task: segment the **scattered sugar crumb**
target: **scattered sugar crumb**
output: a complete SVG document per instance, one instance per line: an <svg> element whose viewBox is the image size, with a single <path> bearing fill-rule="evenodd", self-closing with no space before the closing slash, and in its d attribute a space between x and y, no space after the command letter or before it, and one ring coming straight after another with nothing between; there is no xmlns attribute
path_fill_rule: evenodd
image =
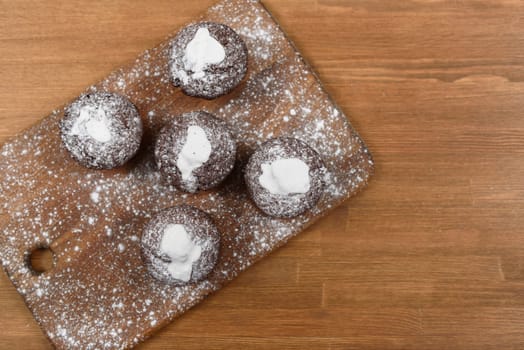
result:
<svg viewBox="0 0 524 350"><path fill-rule="evenodd" d="M91 192L90 197L94 204L99 203L100 199L100 194L97 192Z"/></svg>

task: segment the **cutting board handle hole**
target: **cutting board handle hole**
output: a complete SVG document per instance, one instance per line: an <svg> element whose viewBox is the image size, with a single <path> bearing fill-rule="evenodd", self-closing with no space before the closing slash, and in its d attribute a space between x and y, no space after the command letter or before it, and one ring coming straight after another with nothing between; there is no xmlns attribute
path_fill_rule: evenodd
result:
<svg viewBox="0 0 524 350"><path fill-rule="evenodd" d="M39 247L34 250L29 254L28 259L28 264L30 268L35 274L39 275L47 272L53 269L55 265L55 256L52 250L48 247Z"/></svg>

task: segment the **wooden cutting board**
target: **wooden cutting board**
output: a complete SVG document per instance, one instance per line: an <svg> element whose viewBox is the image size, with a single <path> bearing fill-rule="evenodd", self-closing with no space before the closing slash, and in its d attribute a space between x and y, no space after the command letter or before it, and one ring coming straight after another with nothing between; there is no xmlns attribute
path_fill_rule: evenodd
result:
<svg viewBox="0 0 524 350"><path fill-rule="evenodd" d="M2 204L0 215L0 254L4 269L49 339L58 348L128 348L145 339L155 331L199 302L210 293L219 289L245 269L281 245L365 186L373 170L373 162L367 149L344 115L325 92L317 78L271 16L259 2L247 0L226 0L210 8L202 19L228 24L243 37L249 49L249 73L244 83L229 95L210 102L188 97L170 84L167 63L170 38L142 55L132 64L117 70L100 83L90 87L86 91L105 90L126 95L140 110L146 129L145 141L137 157L123 168L112 171L94 171L78 166L61 146L57 126L62 114L62 108L5 144L0 151L0 197ZM234 172L221 188L196 195L187 195L163 184L152 160L151 140L170 116L199 109L214 113L232 126L239 145L238 159ZM320 153L328 168L326 191L318 205L309 213L291 220L273 219L262 214L248 198L242 179L242 169L249 156L261 142L276 136L293 136L306 141ZM140 258L139 242L143 225L154 213L164 208L183 203L193 205L206 211L213 217L222 235L222 245L218 264L206 281L181 287L166 286L149 276ZM38 274L30 267L29 256L38 247L49 247L53 253L55 265L51 270Z"/></svg>

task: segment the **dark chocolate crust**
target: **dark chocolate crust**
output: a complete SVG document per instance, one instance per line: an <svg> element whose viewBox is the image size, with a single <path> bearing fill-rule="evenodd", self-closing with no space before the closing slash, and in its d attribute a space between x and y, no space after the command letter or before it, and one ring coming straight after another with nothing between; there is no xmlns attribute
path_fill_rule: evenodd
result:
<svg viewBox="0 0 524 350"><path fill-rule="evenodd" d="M134 156L139 149L143 133L142 121L136 106L126 98L118 94L102 92L97 92L82 95L65 109L63 118L59 124L62 142L65 147L76 161L86 167L94 169L112 169L123 165ZM108 127L111 132L111 139L107 142L100 142L87 135L75 135L72 130L76 120L80 117L80 109L90 107L103 109L109 121Z"/></svg>
<svg viewBox="0 0 524 350"><path fill-rule="evenodd" d="M170 284L181 285L200 281L206 277L213 269L217 262L220 246L220 234L209 215L203 211L194 207L186 205L182 205L165 209L156 214L145 226L141 240L141 252L143 260L152 276L159 280ZM167 268L169 262L169 257L161 253L160 246L163 236L164 229L171 224L179 224L184 225L187 232L194 243L199 245L202 249L200 258L193 263L191 277L188 282L182 281L175 278L170 274Z"/></svg>
<svg viewBox="0 0 524 350"><path fill-rule="evenodd" d="M166 181L186 192L195 193L201 190L207 190L215 187L222 182L233 169L236 157L236 144L229 127L225 122L206 112L198 111L184 114L173 118L171 122L162 128L156 141L155 150L155 158L157 166ZM194 181L190 182L182 180L182 175L176 164L180 153L187 139L187 134L189 126L198 126L203 129L211 145L211 154L208 161L193 171Z"/></svg>
<svg viewBox="0 0 524 350"><path fill-rule="evenodd" d="M276 138L268 141L261 145L251 157L245 169L244 175L250 196L260 210L268 215L281 218L289 218L297 216L312 208L319 200L324 190L324 183L323 179L326 172L325 166L319 154L304 142L294 138ZM303 194L280 195L271 193L260 184L259 179L262 173L262 164L273 162L282 158L297 158L302 160L309 166L310 186L309 191Z"/></svg>
<svg viewBox="0 0 524 350"><path fill-rule="evenodd" d="M169 63L172 80L175 86L180 86L185 93L190 96L208 99L213 99L226 94L230 92L242 81L246 74L248 66L248 52L246 44L240 36L232 29L226 25L210 22L200 22L185 27L177 34L172 43ZM199 28L207 28L211 36L221 43L225 50L226 57L221 63L209 65L204 71L206 75L201 79L194 79L190 76L190 72L185 69L183 60L187 46L193 39ZM187 83L184 83L183 74L189 75Z"/></svg>

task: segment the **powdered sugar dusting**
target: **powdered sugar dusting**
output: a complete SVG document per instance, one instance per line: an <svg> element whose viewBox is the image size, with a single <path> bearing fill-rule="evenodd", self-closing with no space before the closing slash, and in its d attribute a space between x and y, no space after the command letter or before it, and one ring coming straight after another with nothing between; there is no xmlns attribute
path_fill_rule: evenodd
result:
<svg viewBox="0 0 524 350"><path fill-rule="evenodd" d="M100 108L95 109L90 106L85 106L80 109L78 119L74 123L71 132L73 135L82 137L89 136L99 142L104 143L110 141L112 136L109 127L109 121L104 110Z"/></svg>
<svg viewBox="0 0 524 350"><path fill-rule="evenodd" d="M185 205L165 209L157 214L145 227L141 242L142 253L146 264L154 277L161 281L165 281L171 284L180 285L185 285L188 281L197 282L205 278L213 269L219 256L220 244L220 234L212 220L207 214L190 206ZM173 233L183 233L182 237L172 237ZM186 262L182 259L185 255ZM178 240L176 244L172 241ZM186 250L182 254L181 250ZM185 249L181 249L185 245Z"/></svg>
<svg viewBox="0 0 524 350"><path fill-rule="evenodd" d="M199 28L194 37L187 46L185 52L184 60L185 70L194 72L192 78L199 79L205 75L204 69L211 64L217 64L223 61L225 57L225 51L223 46L214 38L210 34L208 28ZM187 83L187 78L184 82Z"/></svg>
<svg viewBox="0 0 524 350"><path fill-rule="evenodd" d="M184 27L172 41L169 63L174 84L181 87L187 95L213 99L229 92L240 83L246 74L248 57L246 45L236 32L222 23L206 22L200 22Z"/></svg>
<svg viewBox="0 0 524 350"><path fill-rule="evenodd" d="M184 95L171 85L168 67L169 40L141 55L131 66L118 70L87 91L112 91L126 96L139 108L146 134L154 135L166 121L166 116L203 108L228 122L239 141L237 167L221 187L198 196L183 194L162 182L154 164L152 150L144 147L133 161L121 169L110 171L89 170L77 165L61 145L58 125L64 111L57 111L1 148L0 177L0 253L3 267L53 344L59 348L106 349L127 348L143 340L152 328L159 328L197 303L265 255L283 244L324 213L364 187L372 171L371 156L343 114L331 101L310 71L260 4L249 0L227 0L210 9L205 19L230 25L243 37L250 52L248 80L231 100L223 99L205 103ZM270 137L291 136L301 139L310 145L321 155L327 168L324 194L312 211L290 220L276 219L263 215L248 198L242 179L242 167L254 149ZM159 282L149 275L140 255L140 239L144 225L153 214L164 208L180 204L193 205L209 213L222 235L220 255L216 268L202 282L181 286L172 286ZM49 273L34 275L26 263L27 253L39 246L52 246L57 264Z"/></svg>
<svg viewBox="0 0 524 350"><path fill-rule="evenodd" d="M98 169L111 169L122 165L128 160L133 157L139 148L143 130L140 117L134 105L125 98L120 95L105 93L98 94L83 94L66 108L63 118L60 122L60 130L64 145L75 159L85 166Z"/></svg>

